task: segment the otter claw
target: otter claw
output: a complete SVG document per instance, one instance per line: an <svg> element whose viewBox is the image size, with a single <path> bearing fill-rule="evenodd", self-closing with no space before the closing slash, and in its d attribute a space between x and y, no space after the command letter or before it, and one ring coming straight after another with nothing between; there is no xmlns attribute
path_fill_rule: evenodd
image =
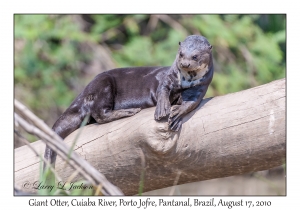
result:
<svg viewBox="0 0 300 210"><path fill-rule="evenodd" d="M178 119L177 119L174 121L170 121L168 122L169 128L169 130L174 131L179 131L179 130L181 127L182 123L182 119L180 118Z"/></svg>
<svg viewBox="0 0 300 210"><path fill-rule="evenodd" d="M169 129L173 131L178 131L180 128L182 124L182 120L181 115L182 115L180 109L181 106L179 105L175 105L171 107L170 115L168 121Z"/></svg>

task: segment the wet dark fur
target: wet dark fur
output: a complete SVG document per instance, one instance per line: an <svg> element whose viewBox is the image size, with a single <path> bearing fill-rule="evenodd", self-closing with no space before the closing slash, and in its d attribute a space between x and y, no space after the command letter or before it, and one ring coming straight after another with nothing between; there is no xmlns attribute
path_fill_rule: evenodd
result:
<svg viewBox="0 0 300 210"><path fill-rule="evenodd" d="M61 137L64 138L79 127L86 115L90 114L91 118L90 122L96 122L101 124L106 123L122 118L131 116L145 108L156 106L154 117L157 121L169 115L168 122L170 131L178 131L181 126L183 117L198 106L203 98L212 79L213 75L213 67L211 51L211 46L204 37L194 35L188 37L181 43L173 65L168 67L135 67L114 69L97 75L86 87L71 104L69 108L63 113L53 126L53 130ZM191 80L196 74L192 70L203 63L206 64L208 70L202 78L194 81ZM51 164L55 164L56 154L48 146L45 151L45 157ZM189 80L191 83L189 88L182 88L181 83L187 79L181 75L182 71L187 71L191 77ZM196 52L197 58L193 57Z"/></svg>

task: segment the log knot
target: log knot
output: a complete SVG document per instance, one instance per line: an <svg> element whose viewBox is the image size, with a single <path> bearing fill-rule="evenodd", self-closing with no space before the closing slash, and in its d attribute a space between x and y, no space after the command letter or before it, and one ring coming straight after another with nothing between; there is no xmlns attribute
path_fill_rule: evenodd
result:
<svg viewBox="0 0 300 210"><path fill-rule="evenodd" d="M155 153L161 155L163 155L172 151L172 150L176 148L178 137L178 132L175 132L168 130L168 124L166 121L158 122L154 121L156 120L152 120L149 126L149 131L146 133L144 135L143 141L150 150Z"/></svg>

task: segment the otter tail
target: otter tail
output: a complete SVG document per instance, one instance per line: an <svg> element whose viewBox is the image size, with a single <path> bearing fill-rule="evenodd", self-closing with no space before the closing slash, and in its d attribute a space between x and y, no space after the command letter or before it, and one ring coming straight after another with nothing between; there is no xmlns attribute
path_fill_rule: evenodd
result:
<svg viewBox="0 0 300 210"><path fill-rule="evenodd" d="M74 131L79 128L85 117L89 113L87 109L81 108L76 107L75 105L71 105L59 118L55 123L52 128L54 132L55 132L63 139L68 136L68 135ZM46 147L44 157L53 167L55 166L55 162L57 154L57 153L47 146ZM47 165L45 162L43 166L43 171L45 172Z"/></svg>

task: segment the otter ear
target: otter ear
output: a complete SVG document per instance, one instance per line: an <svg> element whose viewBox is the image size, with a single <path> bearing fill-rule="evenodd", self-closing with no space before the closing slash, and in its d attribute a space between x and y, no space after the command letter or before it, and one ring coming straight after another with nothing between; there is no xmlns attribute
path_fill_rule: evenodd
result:
<svg viewBox="0 0 300 210"><path fill-rule="evenodd" d="M212 45L209 45L208 48L210 50L213 48Z"/></svg>
<svg viewBox="0 0 300 210"><path fill-rule="evenodd" d="M181 45L181 42L179 42L179 45Z"/></svg>

